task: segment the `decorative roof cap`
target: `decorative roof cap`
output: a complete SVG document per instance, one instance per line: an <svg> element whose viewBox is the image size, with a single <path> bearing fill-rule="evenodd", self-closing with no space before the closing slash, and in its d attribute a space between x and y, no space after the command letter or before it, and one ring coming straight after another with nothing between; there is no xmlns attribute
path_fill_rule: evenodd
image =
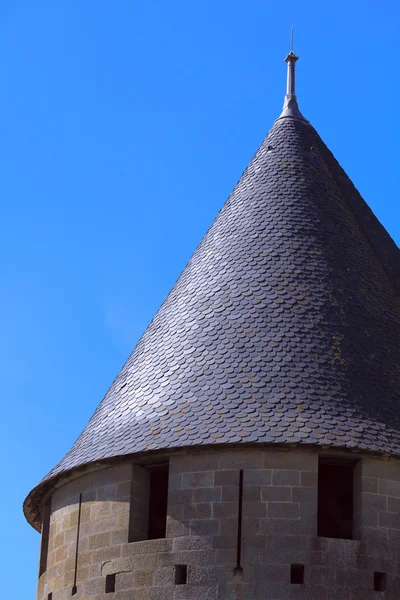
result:
<svg viewBox="0 0 400 600"><path fill-rule="evenodd" d="M289 54L286 56L285 61L288 65L287 70L287 84L286 93L284 101L283 110L279 118L292 117L304 119L298 107L295 91L295 66L299 57L293 52L293 29L292 27L291 40L291 48Z"/></svg>

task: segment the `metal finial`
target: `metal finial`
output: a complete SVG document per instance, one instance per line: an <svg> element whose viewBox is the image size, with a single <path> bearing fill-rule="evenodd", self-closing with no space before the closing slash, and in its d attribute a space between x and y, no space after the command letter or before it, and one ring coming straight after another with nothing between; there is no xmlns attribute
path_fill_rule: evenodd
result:
<svg viewBox="0 0 400 600"><path fill-rule="evenodd" d="M293 50L294 29L292 25L291 30L290 51L285 60L288 66L287 75L287 83L286 94L284 102L283 111L280 117L294 117L303 118L303 117L299 110L295 93L295 65L298 58Z"/></svg>

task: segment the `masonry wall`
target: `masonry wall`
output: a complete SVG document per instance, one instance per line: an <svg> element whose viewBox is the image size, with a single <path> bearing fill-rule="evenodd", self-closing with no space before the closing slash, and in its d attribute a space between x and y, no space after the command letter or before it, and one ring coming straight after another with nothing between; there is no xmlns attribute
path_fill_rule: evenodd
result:
<svg viewBox="0 0 400 600"><path fill-rule="evenodd" d="M173 455L170 459L167 529L165 539L128 542L129 528L139 538L145 536L148 475L145 466L126 463L83 476L60 487L52 496L48 565L39 581L38 600L63 600L71 597L89 600L245 600L286 600L294 598L312 600L368 600L374 598L399 599L400 584L400 461L361 457L356 469L356 540L317 538L317 497L318 453L294 448L289 451L263 450L220 450ZM243 470L243 506L240 560L241 570L236 569L238 561L239 470ZM304 565L304 584L290 584L291 564ZM387 588L385 592L373 591L374 570L386 574ZM175 565L187 565L187 584L175 584ZM106 576L115 574L115 592L106 593ZM81 505L77 565L75 571L79 504ZM133 497L131 520L129 516L131 490Z"/></svg>

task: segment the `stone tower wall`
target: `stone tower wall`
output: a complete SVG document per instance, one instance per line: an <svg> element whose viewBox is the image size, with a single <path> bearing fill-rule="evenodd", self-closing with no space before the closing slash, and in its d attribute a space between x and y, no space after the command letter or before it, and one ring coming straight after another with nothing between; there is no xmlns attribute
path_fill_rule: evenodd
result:
<svg viewBox="0 0 400 600"><path fill-rule="evenodd" d="M400 461L361 456L355 470L355 525L357 540L317 538L317 509L318 453L295 448L289 451L263 450L221 450L171 455L170 465L166 539L128 542L129 527L136 539L144 538L147 529L148 475L146 468L130 461L85 475L60 487L52 495L47 569L39 579L37 600L64 600L71 597L89 600L289 600L293 598L312 600L341 600L398 599L400 586ZM243 571L235 572L238 556L239 470L243 470L242 526L240 560ZM304 584L290 584L291 565L304 565ZM374 572L386 573L387 590L379 593L373 590ZM187 566L187 584L175 584L176 565ZM115 574L115 592L106 593L106 578ZM78 551L77 535L80 512Z"/></svg>

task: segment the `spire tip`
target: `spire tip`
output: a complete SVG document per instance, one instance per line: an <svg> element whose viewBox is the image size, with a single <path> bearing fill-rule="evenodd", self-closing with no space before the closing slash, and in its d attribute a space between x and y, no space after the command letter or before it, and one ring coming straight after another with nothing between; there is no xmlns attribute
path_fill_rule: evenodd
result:
<svg viewBox="0 0 400 600"><path fill-rule="evenodd" d="M293 48L294 40L294 26L291 27L290 42L290 51L285 60L288 66L287 77L287 87L283 110L280 118L285 117L294 117L303 118L299 110L295 93L295 65L299 57L294 52Z"/></svg>

